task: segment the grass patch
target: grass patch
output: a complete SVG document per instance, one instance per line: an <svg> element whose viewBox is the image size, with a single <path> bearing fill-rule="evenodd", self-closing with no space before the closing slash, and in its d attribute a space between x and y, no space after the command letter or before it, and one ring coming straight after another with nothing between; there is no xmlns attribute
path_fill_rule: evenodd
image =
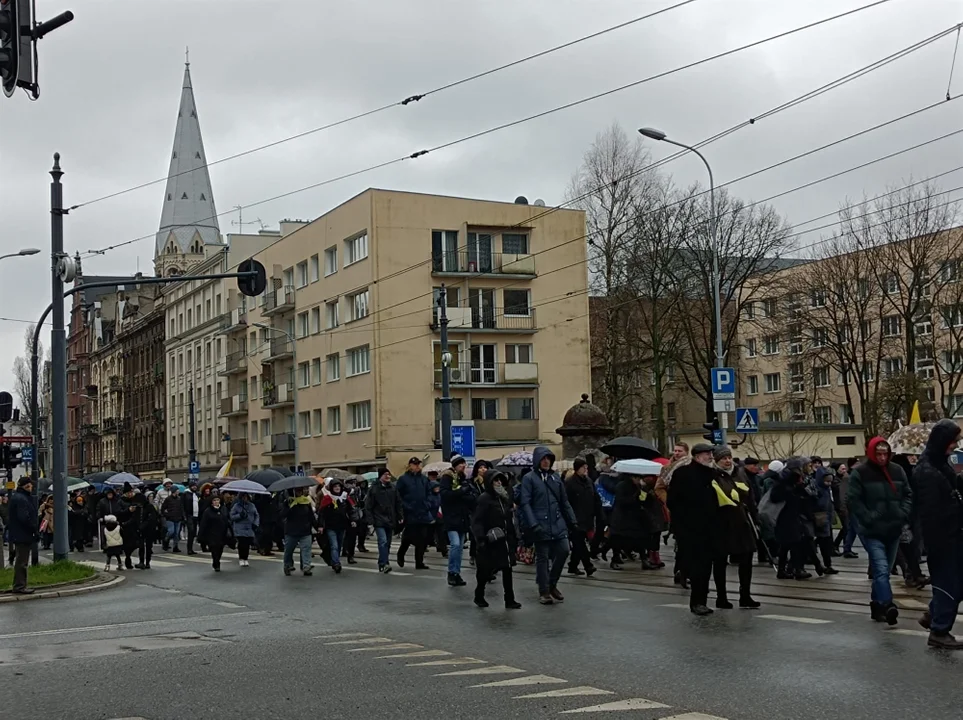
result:
<svg viewBox="0 0 963 720"><path fill-rule="evenodd" d="M36 567L30 567L28 571L28 587L40 587L86 579L96 574L95 569L89 566L66 560L46 564L42 564ZM12 589L13 575L13 570L10 566L0 570L0 592Z"/></svg>

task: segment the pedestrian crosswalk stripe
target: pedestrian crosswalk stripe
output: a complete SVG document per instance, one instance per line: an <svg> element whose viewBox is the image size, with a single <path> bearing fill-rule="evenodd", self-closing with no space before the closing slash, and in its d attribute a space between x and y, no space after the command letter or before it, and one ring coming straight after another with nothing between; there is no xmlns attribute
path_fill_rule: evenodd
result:
<svg viewBox="0 0 963 720"><path fill-rule="evenodd" d="M463 658L456 658L444 660L438 660L419 663L413 663L406 665L409 667L421 667L444 666L472 665L479 664L487 664L487 661L467 657Z"/></svg>
<svg viewBox="0 0 963 720"><path fill-rule="evenodd" d="M657 607L675 608L680 609L689 609L689 605L681 603L669 603L667 604L662 604Z"/></svg>
<svg viewBox="0 0 963 720"><path fill-rule="evenodd" d="M244 607L243 605L237 604L231 602L223 601L214 603L222 607L235 609Z"/></svg>
<svg viewBox="0 0 963 720"><path fill-rule="evenodd" d="M834 621L815 618L810 618L772 614L768 615L757 615L756 617L763 619L776 620L794 622L805 624L830 624Z"/></svg>
<svg viewBox="0 0 963 720"><path fill-rule="evenodd" d="M929 637L930 633L931 632L924 630L898 629L894 629L888 632L896 634L910 636L925 637Z"/></svg>
<svg viewBox="0 0 963 720"><path fill-rule="evenodd" d="M343 568L355 572L362 572L376 574L380 574L380 570L373 568L365 568L354 566L348 566ZM398 576L409 576L413 573L408 573L406 572L393 570L389 575Z"/></svg>
<svg viewBox="0 0 963 720"><path fill-rule="evenodd" d="M371 637L371 635L367 633L336 633L332 634L325 634L314 636L313 639L337 639L348 638L367 637Z"/></svg>
<svg viewBox="0 0 963 720"><path fill-rule="evenodd" d="M383 637L369 637L350 640L342 640L323 643L326 645L340 645L363 644L370 644L391 643L396 642L391 639Z"/></svg>
<svg viewBox="0 0 963 720"><path fill-rule="evenodd" d="M473 688L498 687L507 687L550 684L563 684L569 682L563 679L544 675L532 675L530 676L514 678L469 686Z"/></svg>
<svg viewBox="0 0 963 720"><path fill-rule="evenodd" d="M105 562L93 560L88 560L83 560L76 561L74 562L92 567L96 569L103 569ZM178 567L178 564L169 562L152 560L152 567Z"/></svg>
<svg viewBox="0 0 963 720"><path fill-rule="evenodd" d="M661 720L726 720L726 718L715 716L697 712L692 712L679 715L675 715L670 717L664 718Z"/></svg>
<svg viewBox="0 0 963 720"><path fill-rule="evenodd" d="M618 597L602 596L598 596L598 599L605 601L616 602L622 602L629 601L629 598Z"/></svg>
<svg viewBox="0 0 963 720"><path fill-rule="evenodd" d="M636 710L668 708L669 706L651 700L640 698L632 698L593 706L563 711L559 714L567 714L616 711Z"/></svg>
<svg viewBox="0 0 963 720"><path fill-rule="evenodd" d="M515 697L514 699L533 699L563 697L590 696L597 695L610 695L614 694L614 692L589 686L578 686L576 687L562 688L534 693Z"/></svg>
<svg viewBox="0 0 963 720"><path fill-rule="evenodd" d="M375 658L376 659L413 658L436 657L453 655L450 652L441 650L426 650L414 652L397 654L380 656Z"/></svg>
<svg viewBox="0 0 963 720"><path fill-rule="evenodd" d="M411 650L423 648L425 646L412 643L395 643L397 644L381 645L374 647L364 647L351 649L347 652L365 652L391 650Z"/></svg>
<svg viewBox="0 0 963 720"><path fill-rule="evenodd" d="M481 667L465 670L455 671L437 674L436 677L461 676L499 674L507 674L524 673L524 670L504 665L492 665L494 666Z"/></svg>

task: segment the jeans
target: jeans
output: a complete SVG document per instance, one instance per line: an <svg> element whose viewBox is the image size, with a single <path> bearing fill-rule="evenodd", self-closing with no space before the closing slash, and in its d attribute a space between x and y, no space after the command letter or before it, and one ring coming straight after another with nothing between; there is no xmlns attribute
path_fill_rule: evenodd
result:
<svg viewBox="0 0 963 720"><path fill-rule="evenodd" d="M467 534L458 531L448 530L447 535L449 544L448 551L448 574L460 574L463 554L463 549L467 539Z"/></svg>
<svg viewBox="0 0 963 720"><path fill-rule="evenodd" d="M892 603L893 597L890 581L891 571L894 565L899 546L899 536L885 541L879 539L860 536L861 541L869 556L869 562L873 577L871 599L879 605L886 606Z"/></svg>
<svg viewBox="0 0 963 720"><path fill-rule="evenodd" d="M300 564L301 570L305 570L311 567L312 535L299 536L285 535L284 542L283 568L294 569L294 551L295 547L299 548L300 554Z"/></svg>
<svg viewBox="0 0 963 720"><path fill-rule="evenodd" d="M552 540L535 540L535 549L536 579L540 594L547 594L551 588L556 586L560 578L569 553L569 542L567 538Z"/></svg>
<svg viewBox="0 0 963 720"><path fill-rule="evenodd" d="M377 538L378 548L378 564L379 568L389 565L390 550L392 538L392 532L389 528L381 527L375 527L375 533Z"/></svg>
<svg viewBox="0 0 963 720"><path fill-rule="evenodd" d="M166 521L166 531L165 542L172 542L174 548L178 547L180 536L180 523L175 521Z"/></svg>
<svg viewBox="0 0 963 720"><path fill-rule="evenodd" d="M850 514L841 517L843 526L836 538L835 543L837 547L842 539L844 553L851 552L854 543L858 533L859 528L858 523L854 515Z"/></svg>
<svg viewBox="0 0 963 720"><path fill-rule="evenodd" d="M929 606L931 617L931 629L935 634L944 635L952 631L963 592L963 542L955 541L950 545L929 550L927 561L932 583L932 598Z"/></svg>
<svg viewBox="0 0 963 720"><path fill-rule="evenodd" d="M330 546L331 560L331 564L336 567L340 565L340 555L343 544L345 534L344 530L337 531L333 530L327 530L326 533Z"/></svg>

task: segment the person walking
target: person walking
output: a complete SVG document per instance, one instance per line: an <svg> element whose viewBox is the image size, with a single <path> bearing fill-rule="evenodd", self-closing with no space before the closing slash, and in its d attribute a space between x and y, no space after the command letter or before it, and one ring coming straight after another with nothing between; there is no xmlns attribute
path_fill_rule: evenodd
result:
<svg viewBox="0 0 963 720"><path fill-rule="evenodd" d="M172 486L167 496L163 501L160 508L160 512L166 524L166 533L164 543L165 550L170 546L173 553L180 553L179 543L181 526L185 518L184 504L179 495L177 486Z"/></svg>
<svg viewBox="0 0 963 720"><path fill-rule="evenodd" d="M195 555L194 546L198 518L200 510L198 494L198 486L196 482L191 482L188 491L180 495L183 506L183 510L184 518L183 523L186 528L187 536L187 555Z"/></svg>
<svg viewBox="0 0 963 720"><path fill-rule="evenodd" d="M284 528L284 540L283 571L285 576L290 576L294 570L294 548L298 547L300 554L300 568L304 576L312 575L313 566L311 560L312 538L319 526L317 517L311 505L311 500L308 494L307 488L295 488L291 496L282 508L281 517Z"/></svg>
<svg viewBox="0 0 963 720"><path fill-rule="evenodd" d="M840 572L831 565L834 554L833 536L832 532L835 508L832 491L835 473L831 468L825 468L820 460L809 483L809 493L813 496L814 512L814 531L816 545L822 557L822 566L817 566L817 570L821 570L821 574L835 575Z"/></svg>
<svg viewBox="0 0 963 720"><path fill-rule="evenodd" d="M569 503L572 507L576 520L577 529L570 534L570 538L572 550L569 562L568 573L575 576L585 575L591 577L597 569L592 562L587 541L603 529L599 527L604 521L601 500L590 477L588 464L584 458L576 458L573 463L573 468L565 481L565 488ZM578 567L581 562L584 572Z"/></svg>
<svg viewBox="0 0 963 720"><path fill-rule="evenodd" d="M390 472L384 467L380 472L378 479L368 492L365 499L365 511L369 521L374 527L378 545L378 568L380 573L390 573L392 569L389 562L391 541L394 530L401 520L403 511L400 497L393 484Z"/></svg>
<svg viewBox="0 0 963 720"><path fill-rule="evenodd" d="M778 556L777 579L809 580L812 576L804 567L808 556L808 540L805 527L812 498L806 490L807 482L805 471L804 457L795 456L787 459L785 466L772 486L770 492L770 498L773 503L782 503L782 508L777 517L774 528L774 536L779 548Z"/></svg>
<svg viewBox="0 0 963 720"><path fill-rule="evenodd" d="M569 529L578 525L563 484L553 468L555 455L546 446L536 446L533 452L533 468L522 479L519 505L526 528L531 531L535 545L536 580L539 593L539 602L544 605L564 602L564 597L557 586L569 552Z"/></svg>
<svg viewBox="0 0 963 720"><path fill-rule="evenodd" d="M667 503L671 516L672 528L684 558L683 567L691 586L690 597L690 612L700 616L710 615L714 611L707 606L710 576L714 557L713 540L718 510L718 501L712 485L716 473L713 463L713 446L706 443L698 443L692 447L692 463L677 465L672 473L667 492Z"/></svg>
<svg viewBox="0 0 963 720"><path fill-rule="evenodd" d="M52 495L48 495L42 502L38 512L38 516L40 521L40 532L42 544L44 550L49 550L52 544L54 535L54 503Z"/></svg>
<svg viewBox="0 0 963 720"><path fill-rule="evenodd" d="M736 474L731 448L724 444L713 449L713 457L717 471L712 484L716 495L718 506L714 543L713 573L716 589L716 609L733 609L733 604L727 599L727 572L729 557L738 565L739 587L739 607L745 609L757 609L761 605L751 597L751 584L754 554L757 549L754 527L758 527L754 492L742 476Z"/></svg>
<svg viewBox="0 0 963 720"><path fill-rule="evenodd" d="M344 543L345 533L349 527L356 525L353 504L341 481L336 479L330 481L324 493L318 512L321 518L321 524L329 541L332 568L336 574L341 574L342 566L340 558Z"/></svg>
<svg viewBox="0 0 963 720"><path fill-rule="evenodd" d="M232 532L231 521L228 514L222 506L222 498L216 495L212 495L206 508L200 518L197 536L198 541L204 544L210 551L212 560L212 566L215 572L220 572L220 564L224 548L228 542Z"/></svg>
<svg viewBox="0 0 963 720"><path fill-rule="evenodd" d="M912 505L912 491L904 472L898 464L891 462L891 449L885 438L876 436L867 445L867 460L853 468L850 474L847 502L859 525L861 543L868 554L873 581L871 596L871 617L878 622L886 621L890 625L896 625L899 612L894 602L890 581L890 574L895 562L903 526L909 522Z"/></svg>
<svg viewBox="0 0 963 720"><path fill-rule="evenodd" d="M24 595L33 594L34 590L27 587L28 579L28 568L32 546L39 538L39 519L37 501L33 493L33 483L30 476L24 476L18 482L17 488L11 495L9 500L7 534L13 551L13 580L11 592L16 595Z"/></svg>
<svg viewBox="0 0 963 720"><path fill-rule="evenodd" d="M954 420L943 419L932 428L924 450L913 472L914 501L923 539L928 551L927 562L932 584L932 597L928 609L920 620L920 625L929 630L928 646L953 650L963 650L963 642L951 635L963 593L963 491L963 481L949 464L949 455L953 453L960 441L961 429Z"/></svg>
<svg viewBox="0 0 963 720"><path fill-rule="evenodd" d="M250 549L255 540L260 521L258 510L247 493L240 493L231 507L229 516L232 523L233 534L237 542L239 566L244 567L250 567L249 558Z"/></svg>
<svg viewBox="0 0 963 720"><path fill-rule="evenodd" d="M406 553L409 547L414 545L416 569L430 569L423 561L433 521L431 512L430 485L428 478L422 471L422 460L415 456L409 459L407 470L397 481L396 488L403 507L403 526L402 537L397 556L398 567L404 567Z"/></svg>
<svg viewBox="0 0 963 720"><path fill-rule="evenodd" d="M69 548L78 552L84 552L85 548L85 539L87 516L87 510L84 504L85 500L84 496L78 492L71 497L68 506L68 524Z"/></svg>
<svg viewBox="0 0 963 720"><path fill-rule="evenodd" d="M163 525L160 515L155 507L144 494L137 493L130 504L131 511L137 515L139 525L138 542L138 563L134 566L138 569L151 569L151 564L153 545L163 532Z"/></svg>
<svg viewBox="0 0 963 720"><path fill-rule="evenodd" d="M479 496L476 483L467 479L465 473L467 463L464 457L456 455L451 460L452 467L442 473L440 477L442 521L448 542L448 565L447 582L449 586L456 587L467 585L461 576L463 553L472 521L472 516Z"/></svg>
<svg viewBox="0 0 963 720"><path fill-rule="evenodd" d="M478 497L471 519L471 533L478 546L476 554L476 585L473 602L480 608L490 607L484 596L486 585L494 579L496 573L501 572L505 607L509 609L521 609L521 604L516 601L513 588L512 567L515 563L514 551L517 545L513 519L513 506L506 475L498 472L490 472L484 475L484 492Z"/></svg>
<svg viewBox="0 0 963 720"><path fill-rule="evenodd" d="M648 496L642 476L636 475L621 474L614 495L615 499L613 512L611 517L610 540L613 551L613 560L609 568L616 570L622 570L621 562L615 560L621 555L626 556L630 553L638 552L643 558L643 569L651 568L647 557L651 526L643 505Z"/></svg>

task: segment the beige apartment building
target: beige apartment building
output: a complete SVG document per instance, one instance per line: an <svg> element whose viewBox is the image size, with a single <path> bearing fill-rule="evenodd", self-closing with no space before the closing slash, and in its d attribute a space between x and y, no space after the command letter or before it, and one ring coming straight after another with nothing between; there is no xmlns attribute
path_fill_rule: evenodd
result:
<svg viewBox="0 0 963 720"><path fill-rule="evenodd" d="M283 232L276 242L253 256L268 269L269 290L259 299L230 298L225 366L220 371L221 420L237 451L246 438L245 470L276 465L314 470L335 466L360 470L381 464L393 452L434 453L440 441L441 353L438 297L443 284L447 290L453 419L474 422L480 457L493 457L541 443L560 445L555 430L573 398L590 388L587 281L584 213L570 210L547 211L541 206L369 189L300 228Z"/></svg>

